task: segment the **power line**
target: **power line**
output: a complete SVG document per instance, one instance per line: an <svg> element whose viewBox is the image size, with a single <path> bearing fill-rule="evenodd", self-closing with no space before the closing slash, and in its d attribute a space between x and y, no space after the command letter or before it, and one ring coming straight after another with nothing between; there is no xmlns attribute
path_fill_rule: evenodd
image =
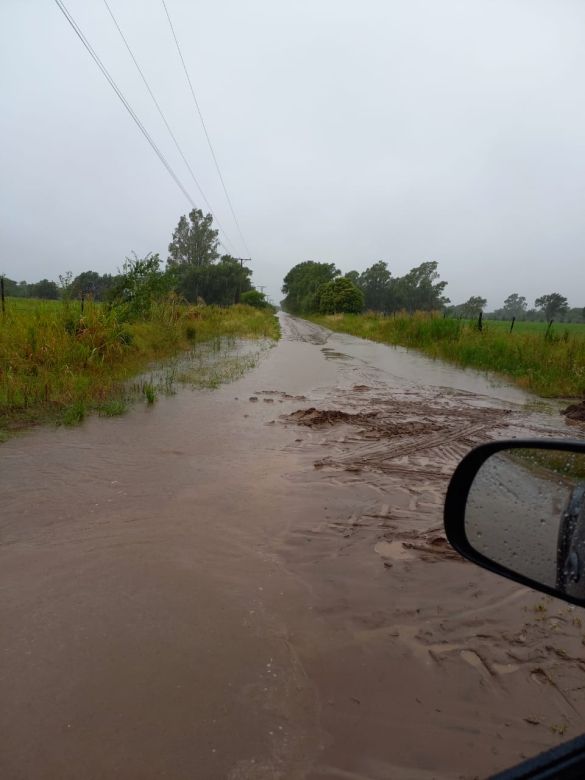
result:
<svg viewBox="0 0 585 780"><path fill-rule="evenodd" d="M251 255L247 245L233 207L233 205L226 186L204 119L191 81L172 22L165 0L161 0L166 14L175 43L190 89L199 118L201 122L208 145L224 192L233 218L244 247L248 256Z"/></svg>
<svg viewBox="0 0 585 780"><path fill-rule="evenodd" d="M105 66L100 59L62 1L63 0L55 0L55 2L67 20L114 91L150 145L165 168L192 206L197 209L196 204L175 173L163 154L158 147L120 90Z"/></svg>
<svg viewBox="0 0 585 780"><path fill-rule="evenodd" d="M181 147L174 133L141 68L107 0L103 1L126 47L164 123L196 186L215 221L233 251L233 243L225 230L220 223L214 212Z"/></svg>

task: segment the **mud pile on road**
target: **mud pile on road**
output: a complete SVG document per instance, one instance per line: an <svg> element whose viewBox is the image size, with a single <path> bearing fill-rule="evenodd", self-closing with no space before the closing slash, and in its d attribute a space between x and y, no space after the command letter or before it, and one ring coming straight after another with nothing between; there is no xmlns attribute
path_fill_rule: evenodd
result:
<svg viewBox="0 0 585 780"><path fill-rule="evenodd" d="M280 417L281 421L321 431L344 425L352 426L352 433L335 434L332 453L324 455L315 462L317 469L327 466L353 472L365 470L372 471L395 472L402 481L406 477L445 480L452 472L459 459L471 448L482 441L499 435L511 422L509 409L475 405L466 398L452 395L446 398L381 397L373 391L365 398L368 388L359 386L359 397L347 395L343 398L330 399L334 402L322 409L314 407L302 408ZM353 404L355 411L345 411L342 407L351 408Z"/></svg>
<svg viewBox="0 0 585 780"><path fill-rule="evenodd" d="M284 415L283 418L309 427L315 427L323 425L333 425L337 423L344 423L361 425L369 423L373 418L377 416L377 412L359 413L349 413L336 409L317 410L314 406L307 409L300 409L288 415Z"/></svg>
<svg viewBox="0 0 585 780"><path fill-rule="evenodd" d="M565 408L561 413L566 416L566 418L573 421L585 423L585 400L578 403L572 404Z"/></svg>

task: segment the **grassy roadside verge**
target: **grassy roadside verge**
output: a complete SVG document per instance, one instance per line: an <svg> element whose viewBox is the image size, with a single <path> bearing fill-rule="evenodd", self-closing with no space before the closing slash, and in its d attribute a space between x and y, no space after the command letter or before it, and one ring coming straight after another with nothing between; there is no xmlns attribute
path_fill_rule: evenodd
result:
<svg viewBox="0 0 585 780"><path fill-rule="evenodd" d="M508 378L521 387L544 397L572 397L581 398L585 396L585 340L580 333L564 332L562 323L548 335L544 332L508 332L486 320L481 333L474 324L423 312L410 315L385 316L371 313L365 314L312 315L309 319L330 329L389 344L415 348L434 358L438 358L466 367L497 373Z"/></svg>
<svg viewBox="0 0 585 780"><path fill-rule="evenodd" d="M154 362L193 348L196 344L224 337L255 338L279 338L279 325L271 311L239 305L228 308L180 305L172 301L155 305L148 319L127 322L115 310L96 304L87 304L82 315L78 303L19 301L17 307L8 305L5 316L0 318L0 441L16 430L38 423L53 421L74 424L91 412L107 415L123 413L127 404L126 383ZM146 386L143 391L147 401L153 400L151 390Z"/></svg>

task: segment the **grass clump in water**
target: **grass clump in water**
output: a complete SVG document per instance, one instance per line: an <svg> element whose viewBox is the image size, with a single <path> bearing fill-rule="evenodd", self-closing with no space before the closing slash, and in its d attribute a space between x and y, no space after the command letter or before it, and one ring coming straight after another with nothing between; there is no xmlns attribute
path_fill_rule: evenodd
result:
<svg viewBox="0 0 585 780"><path fill-rule="evenodd" d="M63 410L61 417L62 424L69 426L77 425L85 419L87 411L84 402L79 400L74 402Z"/></svg>
<svg viewBox="0 0 585 780"><path fill-rule="evenodd" d="M156 390L152 382L146 382L143 387L143 393L148 405L152 405L156 401L157 395Z"/></svg>
<svg viewBox="0 0 585 780"><path fill-rule="evenodd" d="M100 405L97 409L99 416L110 417L118 416L124 414L128 408L128 404L126 401L119 399L112 399L114 400L107 401Z"/></svg>

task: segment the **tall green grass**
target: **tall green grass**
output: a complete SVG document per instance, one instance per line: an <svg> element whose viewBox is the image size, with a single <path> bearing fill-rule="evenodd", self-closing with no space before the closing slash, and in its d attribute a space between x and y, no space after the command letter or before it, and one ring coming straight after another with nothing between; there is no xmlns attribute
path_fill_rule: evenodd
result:
<svg viewBox="0 0 585 780"><path fill-rule="evenodd" d="M312 320L334 330L348 333L375 341L415 348L434 358L440 358L462 366L498 373L511 379L518 385L544 397L585 397L585 326L576 326L570 331L561 324L555 326L547 333L546 329L534 329L509 333L498 324L484 320L483 331L479 331L476 324L455 319L445 318L440 314L419 312L412 315L402 314L387 317L377 314L314 316Z"/></svg>
<svg viewBox="0 0 585 780"><path fill-rule="evenodd" d="M148 320L125 321L116 309L89 302L81 314L79 303L28 301L7 299L5 315L0 315L0 430L9 431L33 423L51 419L73 424L81 421L88 412L97 411L105 415L120 413L125 408L124 385L127 380L144 370L150 363L191 348L197 343L226 336L248 338L279 338L278 322L271 312L242 305L226 308L183 305L172 299L156 304ZM146 401L151 402L155 399L145 392Z"/></svg>

